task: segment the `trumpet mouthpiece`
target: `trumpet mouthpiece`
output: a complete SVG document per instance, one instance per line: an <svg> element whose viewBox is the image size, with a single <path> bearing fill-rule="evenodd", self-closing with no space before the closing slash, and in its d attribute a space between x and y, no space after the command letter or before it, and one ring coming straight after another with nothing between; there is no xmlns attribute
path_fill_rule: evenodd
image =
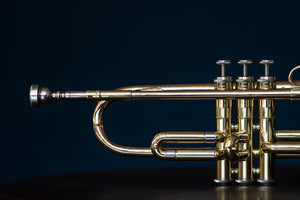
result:
<svg viewBox="0 0 300 200"><path fill-rule="evenodd" d="M42 104L46 104L51 102L52 100L52 95L51 97L52 92L47 88L43 87L41 87L38 85L32 85L30 88L30 105L33 107L38 107L42 105Z"/></svg>

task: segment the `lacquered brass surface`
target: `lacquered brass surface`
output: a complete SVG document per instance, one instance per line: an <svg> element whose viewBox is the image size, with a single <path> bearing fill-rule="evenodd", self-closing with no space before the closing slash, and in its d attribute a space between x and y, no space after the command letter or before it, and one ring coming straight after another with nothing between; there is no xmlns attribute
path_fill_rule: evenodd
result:
<svg viewBox="0 0 300 200"><path fill-rule="evenodd" d="M265 74L256 81L248 74L247 65L253 62L249 60L242 60L238 63L243 65L243 76L238 77L234 83L231 77L226 75L226 66L231 62L227 60L221 60L217 62L221 67L221 76L216 78L213 83L158 85L146 85L128 86L112 90L98 90L55 92L51 92L48 88L32 85L30 89L30 103L34 108L49 103L54 100L99 101L93 115L93 129L98 140L107 150L120 155L142 157L154 157L164 160L175 160L216 161L216 175L215 182L222 185L229 184L234 180L239 184L243 185L252 183L256 177L258 182L262 184L269 184L274 182L274 158L300 158L300 130L275 130L275 100L300 100L300 81L294 81L292 77L293 73L300 68L299 66L292 69L287 81L276 82L275 77L269 75L269 65L275 62L271 60L263 60L259 63L264 64ZM136 147L120 145L110 140L104 129L103 120L105 109L115 101L126 100L204 100L209 99L215 101L215 116L216 128L211 131L169 131L158 133L148 147ZM258 133L258 147L254 146L253 135ZM258 116L253 116L255 101L257 101ZM254 159L258 159L260 165L254 166ZM192 144L197 144L201 147L187 147ZM234 107L236 116L232 116ZM259 119L254 124L255 117ZM234 162L236 167L232 168ZM180 145L182 142L185 146Z"/></svg>
<svg viewBox="0 0 300 200"><path fill-rule="evenodd" d="M276 140L279 141L300 141L300 130L277 130L276 133Z"/></svg>
<svg viewBox="0 0 300 200"><path fill-rule="evenodd" d="M263 153L264 152L279 154L300 154L300 141L296 141L292 142L285 142L267 143L262 146Z"/></svg>
<svg viewBox="0 0 300 200"><path fill-rule="evenodd" d="M151 146L152 153L157 157L164 160L214 160L223 156L220 152L217 151L213 148L181 148L171 147L173 148L162 147L163 143L214 143L217 141L223 141L224 137L222 134L214 132L165 132L157 134L153 139Z"/></svg>
<svg viewBox="0 0 300 200"><path fill-rule="evenodd" d="M223 134L225 137L230 135L231 134L231 130L232 108L232 100L222 99L217 99L215 102L215 109L216 115L215 113L216 123L216 131L219 133ZM223 158L216 161L216 177L214 181L219 184L227 184L231 182L232 181L231 174L231 162L227 159ZM232 81L225 81L223 82L216 82L215 86L216 90L223 91L232 90ZM224 142L218 142L217 141L216 146L217 151L223 151L224 149Z"/></svg>
<svg viewBox="0 0 300 200"><path fill-rule="evenodd" d="M262 150L263 146L267 143L273 143L275 140L275 101L272 99L258 99L258 115L260 127L259 134L259 152L260 150L259 159L259 167L260 171L259 175L258 182L262 184L269 184L274 182L274 155L270 152L266 152ZM275 88L276 84L272 77L272 81L265 81L259 82L258 86L258 90L270 90Z"/></svg>
<svg viewBox="0 0 300 200"><path fill-rule="evenodd" d="M238 132L243 132L248 135L248 139L247 142L243 143L242 147L243 151L247 151L249 154L247 160L238 162L238 172L236 182L240 184L249 184L254 180L252 171L253 165L253 158L252 154L253 146L253 116L254 100L252 99L237 99L236 102L237 121L238 125ZM241 82L237 82L237 90L253 90L254 88L254 83L253 79L244 80L246 81Z"/></svg>
<svg viewBox="0 0 300 200"><path fill-rule="evenodd" d="M292 77L295 72L295 71L300 70L300 65L295 67L290 71L290 72L288 76L288 80L291 85L296 86L300 86L300 84L293 80Z"/></svg>
<svg viewBox="0 0 300 200"><path fill-rule="evenodd" d="M245 148L244 144L247 144L250 136L245 132L234 132L236 133L232 133L227 136L224 142L224 150L223 148L225 158L230 161L232 162L236 162L241 163L239 162L245 161L249 158L250 154L250 153L249 149Z"/></svg>

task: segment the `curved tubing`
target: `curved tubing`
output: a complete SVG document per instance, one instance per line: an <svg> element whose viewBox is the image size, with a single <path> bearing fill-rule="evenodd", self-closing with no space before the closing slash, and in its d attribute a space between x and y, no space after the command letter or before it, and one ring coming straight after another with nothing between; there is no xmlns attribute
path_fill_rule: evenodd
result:
<svg viewBox="0 0 300 200"><path fill-rule="evenodd" d="M114 153L121 155L131 156L142 157L152 157L154 156L152 152L150 147L133 147L120 145L113 142L109 139L104 129L103 123L103 119L104 113L106 109L113 101L103 100L99 101L95 109L93 116L93 126L95 134L99 142L108 150ZM119 88L116 90L128 90L132 91L140 89L143 89L143 87L129 86L125 88Z"/></svg>
<svg viewBox="0 0 300 200"><path fill-rule="evenodd" d="M288 76L288 80L291 85L299 87L300 85L300 84L295 82L292 78L294 72L298 70L300 70L300 65L295 67L294 67L290 72Z"/></svg>
<svg viewBox="0 0 300 200"><path fill-rule="evenodd" d="M115 143L109 139L104 129L103 122L103 116L106 109L113 101L105 100L101 100L97 105L94 112L93 117L93 128L96 136L99 142L108 150L119 155L134 156L152 157L154 156L152 152L150 147L133 147L120 145ZM207 84L187 84L165 85L151 85L131 86L127 86L116 89L116 90L133 91L144 91L142 90L151 91L161 91L178 90L178 88L183 89L201 89L205 90L209 89L213 89L213 84Z"/></svg>
<svg viewBox="0 0 300 200"><path fill-rule="evenodd" d="M112 152L120 155L135 156L153 156L150 147L135 147L123 146L115 143L110 140L107 136L104 130L103 123L103 115L106 109L113 101L109 101L103 100L104 101L99 101L98 105L97 105L93 115L93 126L95 134L99 142L107 149Z"/></svg>
<svg viewBox="0 0 300 200"><path fill-rule="evenodd" d="M115 143L110 140L105 132L103 124L103 116L106 109L113 101L109 100L101 100L97 105L94 112L93 117L93 126L95 134L99 142L107 149L112 152L120 155L135 156L141 156L150 157L154 156L152 152L150 147L132 147L120 145ZM187 84L165 85L155 85L133 86L129 86L116 89L116 90L137 91L171 91L180 89L181 90L213 90L214 88L213 84L207 84ZM292 88L294 87L287 82L279 82L277 87L281 89Z"/></svg>
<svg viewBox="0 0 300 200"><path fill-rule="evenodd" d="M133 156L139 156L150 157L155 156L161 159L165 159L166 157L172 160L173 159L190 160L188 159L199 160L213 160L218 156L215 150L199 149L179 150L175 152L172 150L166 152L176 153L172 156L162 156L153 149L157 150L161 148L154 148L153 143L160 145L162 141L160 142L155 142L159 137L157 136L169 136L167 137L162 137L161 139L173 140L175 142L181 142L188 141L189 143L193 143L193 141L197 143L204 143L202 142L214 143L215 140L223 139L222 135L216 133L208 132L171 132L159 134L153 139L152 146L152 151L150 147L135 147L123 146L115 143L110 140L105 132L103 124L103 119L104 113L106 109L113 101L104 100L99 102L95 109L93 116L93 126L95 134L99 142L108 150L112 152L120 155Z"/></svg>

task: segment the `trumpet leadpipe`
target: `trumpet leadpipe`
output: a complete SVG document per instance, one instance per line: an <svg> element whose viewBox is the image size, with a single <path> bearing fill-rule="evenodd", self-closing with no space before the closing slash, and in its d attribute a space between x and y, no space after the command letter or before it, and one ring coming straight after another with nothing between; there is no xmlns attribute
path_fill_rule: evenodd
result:
<svg viewBox="0 0 300 200"><path fill-rule="evenodd" d="M153 85L140 85L130 86L126 86L119 88L118 89L118 90L122 90L141 91L167 91L186 90L215 90L215 86L214 83L197 83L193 84L173 84ZM276 84L276 89L288 89L295 88L295 86L290 84L288 81L278 81ZM237 89L237 85L234 81L232 84L233 90ZM299 85L300 85L300 81L293 81ZM255 81L254 86L254 88L257 88L257 84Z"/></svg>
<svg viewBox="0 0 300 200"><path fill-rule="evenodd" d="M39 107L40 105L49 103L53 100L63 100L86 101L115 100L141 100L145 99L150 100L190 100L213 99L237 99L242 98L246 99L253 98L259 98L282 99L289 99L296 100L300 98L300 88L283 89L261 90L245 90L241 91L237 90L230 90L226 91L216 90L217 91L209 90L198 90L185 91L187 90L179 91L138 91L116 90L111 90L107 91L103 90L72 91L60 92L52 92L47 88L42 88L37 85L32 85L30 91L30 102L33 107Z"/></svg>

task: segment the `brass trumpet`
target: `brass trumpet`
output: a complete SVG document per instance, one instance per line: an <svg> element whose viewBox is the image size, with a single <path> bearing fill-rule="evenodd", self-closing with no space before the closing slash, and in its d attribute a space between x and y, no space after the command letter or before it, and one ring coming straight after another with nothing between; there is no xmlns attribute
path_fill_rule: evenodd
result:
<svg viewBox="0 0 300 200"><path fill-rule="evenodd" d="M49 103L53 100L72 100L99 101L93 115L93 126L95 134L98 140L105 148L114 153L127 156L155 157L165 160L216 160L216 176L214 180L217 184L224 185L234 182L241 185L246 185L254 182L254 177L257 177L257 182L264 185L272 184L274 180L274 158L300 158L300 130L275 130L275 100L283 99L300 100L300 82L292 79L293 74L300 66L295 67L291 70L287 81L276 81L275 77L269 75L269 66L275 62L271 60L263 60L259 62L265 66L265 74L255 81L253 77L248 76L247 65L252 64L252 60L241 60L237 62L243 66L243 76L239 77L233 82L231 76L226 76L225 67L231 62L227 60L220 60L216 63L221 66L221 76L217 77L213 83L185 84L128 86L109 91L101 90L89 91L80 91L52 92L48 89L37 85L32 85L30 89L30 103L34 107ZM138 147L122 146L111 141L106 135L103 124L103 116L106 109L112 102L122 100L144 100L201 100L206 99L215 100L216 130L209 132L193 132L183 131L158 133L153 139L150 147ZM214 143L216 147L166 147L164 143ZM254 124L254 101L257 101L258 109L258 124ZM237 123L233 125L232 120L233 99L235 100ZM253 132L258 132L259 144L257 148L253 148ZM253 167L253 159L258 159L259 166ZM232 163L237 163L237 167L232 169Z"/></svg>

